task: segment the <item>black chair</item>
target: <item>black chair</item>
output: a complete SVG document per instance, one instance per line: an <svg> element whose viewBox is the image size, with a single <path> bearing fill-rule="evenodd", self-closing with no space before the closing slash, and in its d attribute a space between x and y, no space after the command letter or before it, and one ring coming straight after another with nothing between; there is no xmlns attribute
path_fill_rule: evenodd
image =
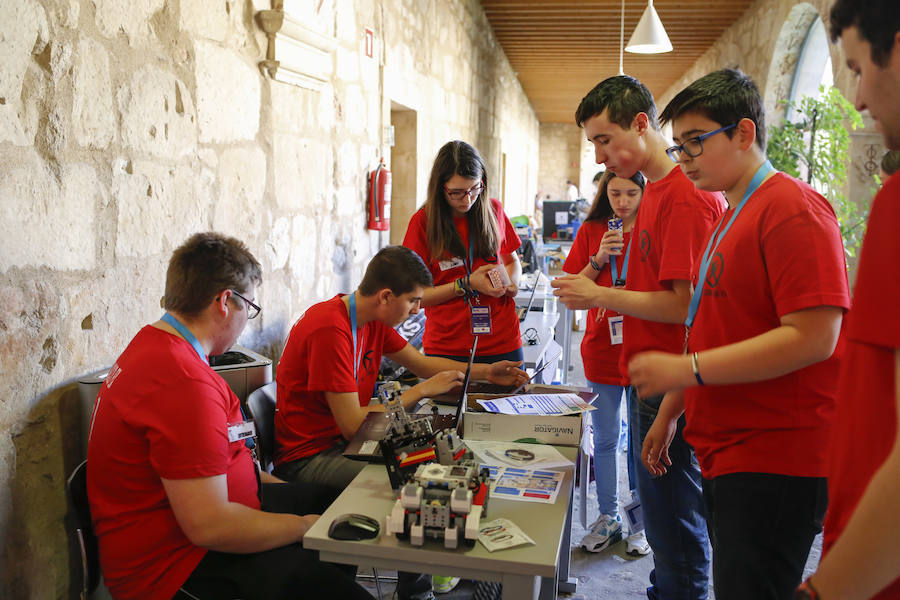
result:
<svg viewBox="0 0 900 600"><path fill-rule="evenodd" d="M80 594L81 600L87 600L89 594L93 593L99 585L101 575L97 540L93 530L87 491L87 461L85 460L75 468L67 481L67 490L74 509L76 523L75 536L80 549L82 570L82 588Z"/></svg>
<svg viewBox="0 0 900 600"><path fill-rule="evenodd" d="M259 388L250 394L247 400L247 406L254 421L257 434L258 448L258 456L262 470L271 472L274 455L274 421L276 409L276 382L273 381Z"/></svg>

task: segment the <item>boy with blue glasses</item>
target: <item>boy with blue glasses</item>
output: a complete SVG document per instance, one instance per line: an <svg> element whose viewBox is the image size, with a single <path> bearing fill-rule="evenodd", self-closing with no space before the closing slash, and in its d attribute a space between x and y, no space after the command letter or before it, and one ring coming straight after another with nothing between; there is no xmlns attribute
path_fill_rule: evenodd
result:
<svg viewBox="0 0 900 600"><path fill-rule="evenodd" d="M701 467L709 533L713 551L714 588L717 598L786 600L799 583L813 539L820 530L827 503L828 440L837 382L838 345L843 314L850 306L843 247L837 220L829 202L805 183L774 170L766 158L764 111L756 85L739 70L723 69L699 79L677 94L662 113L661 120L672 123L675 145L666 151L698 189L724 192L729 208L710 233L694 270L692 298L685 323L688 328L686 353L676 354L649 352L635 356L628 365L631 381L643 396L669 391L641 451L644 464L654 475L666 472L669 439L681 414L686 415L685 439L694 447Z"/></svg>

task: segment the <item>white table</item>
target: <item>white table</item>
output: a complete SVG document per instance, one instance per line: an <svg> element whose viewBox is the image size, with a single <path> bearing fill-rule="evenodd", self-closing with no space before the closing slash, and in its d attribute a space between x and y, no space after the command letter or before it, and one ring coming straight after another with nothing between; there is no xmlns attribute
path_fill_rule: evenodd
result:
<svg viewBox="0 0 900 600"><path fill-rule="evenodd" d="M553 290L546 275L540 274L531 309L523 324L528 321L534 315L557 315L553 327L555 340L562 348L561 383L565 385L568 381L568 373L570 362L573 312L567 308L553 295ZM521 307L527 306L531 295L530 285L528 290L520 289L515 298L516 306ZM522 349L528 349L527 345Z"/></svg>
<svg viewBox="0 0 900 600"><path fill-rule="evenodd" d="M384 465L367 465L307 533L302 546L318 551L322 561L369 566L385 569L456 576L503 583L503 600L552 600L557 598L557 590L570 593L575 591L575 581L569 579L569 565L573 468L568 468L556 503L552 505L496 499L489 499L486 521L504 517L516 522L537 544L490 553L479 542L473 547L448 550L437 540L427 539L422 548L385 534L385 519L397 498L389 484ZM375 540L357 541L334 540L327 536L328 526L337 517L347 513L359 513L375 518L381 525L382 533ZM557 447L568 458L573 461L577 448Z"/></svg>
<svg viewBox="0 0 900 600"><path fill-rule="evenodd" d="M540 311L530 311L520 323L520 335L522 336L524 361L523 368L527 371L532 372L537 369L542 369L546 361L557 361L562 355L560 347L554 338L554 331L560 317L559 313L547 313ZM540 373L534 383L552 384L555 367L552 365ZM526 342L528 332L532 329L536 333L538 342L532 345Z"/></svg>

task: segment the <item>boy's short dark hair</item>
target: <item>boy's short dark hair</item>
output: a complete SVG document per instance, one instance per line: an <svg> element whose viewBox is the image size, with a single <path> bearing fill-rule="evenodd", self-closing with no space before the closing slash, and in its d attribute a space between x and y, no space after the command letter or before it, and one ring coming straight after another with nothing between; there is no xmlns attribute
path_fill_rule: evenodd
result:
<svg viewBox="0 0 900 600"><path fill-rule="evenodd" d="M390 289L392 293L399 296L413 291L417 286L428 287L433 285L432 275L420 257L413 251L403 246L387 246L379 251L369 263L359 288L360 293L365 296L370 296L385 288Z"/></svg>
<svg viewBox="0 0 900 600"><path fill-rule="evenodd" d="M900 151L888 151L883 155L880 166L883 172L888 175L892 175L900 169Z"/></svg>
<svg viewBox="0 0 900 600"><path fill-rule="evenodd" d="M756 144L765 152L766 144L765 111L762 99L756 85L748 76L738 69L721 69L698 79L678 93L668 104L663 111L660 118L663 123L668 123L685 113L693 112L701 114L724 127L738 122L744 118L750 119L756 125ZM724 132L730 139L735 134L735 128Z"/></svg>
<svg viewBox="0 0 900 600"><path fill-rule="evenodd" d="M861 38L867 41L871 47L871 61L882 69L886 66L894 41L896 33L900 30L900 11L895 0L837 0L830 10L830 31L832 42L836 42L848 27L857 27Z"/></svg>
<svg viewBox="0 0 900 600"><path fill-rule="evenodd" d="M262 280L260 264L242 241L214 232L196 233L174 251L167 268L164 302L164 309L188 316L197 316L222 290L231 289L243 294L248 293L251 286L258 286Z"/></svg>
<svg viewBox="0 0 900 600"><path fill-rule="evenodd" d="M647 114L651 126L655 131L660 129L655 102L651 93L640 81L632 77L624 75L619 75L606 79L595 86L581 101L575 113L575 120L578 127L583 127L584 122L608 109L608 117L609 121L618 125L624 129L629 129L636 115L642 112Z"/></svg>

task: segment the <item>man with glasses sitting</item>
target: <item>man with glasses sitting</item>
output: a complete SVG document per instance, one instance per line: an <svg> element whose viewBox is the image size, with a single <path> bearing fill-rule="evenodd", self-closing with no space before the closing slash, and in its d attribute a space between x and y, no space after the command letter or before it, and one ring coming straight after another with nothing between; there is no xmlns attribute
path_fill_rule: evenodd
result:
<svg viewBox="0 0 900 600"><path fill-rule="evenodd" d="M94 405L88 448L88 494L105 582L115 598L280 599L302 596L363 599L372 597L354 582L352 570L320 562L316 553L301 549L301 539L334 497L325 489L314 485L287 484L258 469L251 453L254 426L243 417L237 396L209 366L208 356L224 353L233 345L249 320L261 311L252 299L262 277L259 263L240 241L211 232L190 237L172 256L167 271L163 318L139 331L111 369Z"/></svg>

